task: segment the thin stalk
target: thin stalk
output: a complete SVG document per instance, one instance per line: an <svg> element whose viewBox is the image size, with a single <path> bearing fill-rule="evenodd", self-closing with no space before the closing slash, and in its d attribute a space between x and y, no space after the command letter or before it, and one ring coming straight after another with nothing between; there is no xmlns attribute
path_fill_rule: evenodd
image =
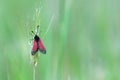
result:
<svg viewBox="0 0 120 80"><path fill-rule="evenodd" d="M36 74L36 69L37 63L36 59L38 56L37 52L33 57L33 80L36 80L36 75L35 72Z"/></svg>
<svg viewBox="0 0 120 80"><path fill-rule="evenodd" d="M45 36L48 32L51 26L52 22L54 18L54 16L53 14L48 25L48 27L46 31L43 36L43 40Z"/></svg>
<svg viewBox="0 0 120 80"><path fill-rule="evenodd" d="M33 69L33 80L36 80L36 76L35 72L36 66L34 64Z"/></svg>

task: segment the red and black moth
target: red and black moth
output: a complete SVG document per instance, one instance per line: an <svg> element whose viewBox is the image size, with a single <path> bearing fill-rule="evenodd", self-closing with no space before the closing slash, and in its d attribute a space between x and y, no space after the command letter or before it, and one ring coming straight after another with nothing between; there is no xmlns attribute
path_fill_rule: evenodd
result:
<svg viewBox="0 0 120 80"><path fill-rule="evenodd" d="M34 55L39 51L44 54L46 54L46 50L43 44L41 38L36 34L38 33L35 34L32 30L32 32L35 36L34 35L33 45L32 49L31 54ZM37 32L38 30L39 24L37 27Z"/></svg>

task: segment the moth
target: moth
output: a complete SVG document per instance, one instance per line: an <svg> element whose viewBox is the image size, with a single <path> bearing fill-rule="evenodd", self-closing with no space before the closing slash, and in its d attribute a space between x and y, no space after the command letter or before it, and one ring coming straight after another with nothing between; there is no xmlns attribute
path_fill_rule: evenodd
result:
<svg viewBox="0 0 120 80"><path fill-rule="evenodd" d="M33 43L32 47L31 54L34 55L39 51L44 54L46 54L46 50L42 42L41 38L37 35L38 31L38 29L39 25L37 26L37 30L36 34L32 31L31 31L34 35Z"/></svg>

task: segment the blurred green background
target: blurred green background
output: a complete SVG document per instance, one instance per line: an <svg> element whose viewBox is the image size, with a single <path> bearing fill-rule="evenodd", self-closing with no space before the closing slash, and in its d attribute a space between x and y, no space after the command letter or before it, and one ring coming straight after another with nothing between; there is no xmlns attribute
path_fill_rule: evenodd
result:
<svg viewBox="0 0 120 80"><path fill-rule="evenodd" d="M36 73L36 80L120 80L120 23L120 0L0 0L0 57L0 80L33 80L33 67L31 61L31 49L30 40L32 37L30 34L31 30L35 30L36 25L40 25L40 33L39 35L42 39L47 51L47 55L40 54L37 62ZM50 23L50 29L43 39L42 35L43 36L48 28L48 27ZM52 19L51 25L50 22L52 16L54 16L53 21Z"/></svg>

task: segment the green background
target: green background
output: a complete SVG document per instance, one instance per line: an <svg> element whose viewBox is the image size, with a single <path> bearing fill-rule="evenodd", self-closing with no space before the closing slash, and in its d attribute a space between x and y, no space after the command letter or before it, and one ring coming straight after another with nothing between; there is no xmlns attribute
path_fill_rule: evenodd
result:
<svg viewBox="0 0 120 80"><path fill-rule="evenodd" d="M40 54L37 61L36 74L35 76L36 80L120 80L120 0L0 0L0 80L33 80L33 66L31 62L31 46L30 42L32 37L30 33L32 29L34 31L37 25L40 25L39 35L42 40L45 47L46 47L47 53L46 55ZM49 25L49 29L47 33L43 39L43 36L48 28ZM53 19L51 19L53 15Z"/></svg>

